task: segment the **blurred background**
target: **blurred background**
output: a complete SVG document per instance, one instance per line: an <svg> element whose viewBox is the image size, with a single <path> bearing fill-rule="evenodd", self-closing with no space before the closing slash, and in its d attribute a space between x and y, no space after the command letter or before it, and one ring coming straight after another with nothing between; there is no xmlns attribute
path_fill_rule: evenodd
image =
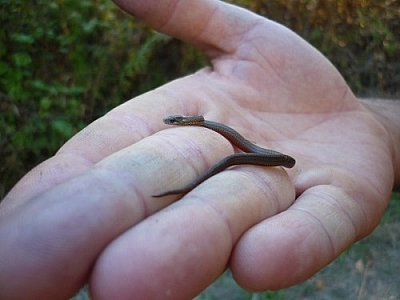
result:
<svg viewBox="0 0 400 300"><path fill-rule="evenodd" d="M174 39L151 30L120 10L110 0L30 0L0 0L0 200L28 170L53 155L62 144L83 127L125 101L174 79L191 73L208 64L208 60L199 51ZM356 95L366 97L400 98L400 1L392 0L318 0L237 0L232 2L285 25L303 37L323 53L340 71ZM346 281L338 275L338 282L345 286L353 273L360 283L351 282L352 297L346 297L351 292L345 291L341 298L368 299L400 299L400 290L387 288L385 296L378 296L367 290L366 280L377 282L375 277L366 277L366 270L373 270L371 262L378 255L390 259L387 263L392 271L384 271L384 275L378 272L381 279L388 275L400 285L399 268L393 269L400 257L396 242L399 235L397 219L400 215L399 200L393 200L381 225L391 225L390 230L384 229L370 245L361 244L361 252L350 249L345 257L337 261L340 270L348 269L344 274ZM293 289L282 293L244 294L238 298L233 297L242 293L237 291L238 287L229 288L230 296L215 296L218 292L227 290L225 283L233 281L228 272L210 291L202 295L202 299L285 299ZM329 279L323 277L309 282L308 288L298 288L307 292L312 291L310 298L326 299L318 291L327 289ZM373 250L374 245L383 246L387 241L389 248ZM337 291L338 287L331 282L330 288ZM221 282L225 282L220 291L218 287ZM394 194L394 199L399 199L398 194Z"/></svg>

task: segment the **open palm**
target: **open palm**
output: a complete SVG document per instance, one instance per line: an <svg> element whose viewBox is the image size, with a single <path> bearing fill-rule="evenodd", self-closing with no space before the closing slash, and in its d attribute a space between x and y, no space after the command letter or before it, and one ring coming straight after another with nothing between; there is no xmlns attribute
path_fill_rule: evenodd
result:
<svg viewBox="0 0 400 300"><path fill-rule="evenodd" d="M93 299L150 299L157 298L186 299L194 296L212 282L229 266L239 284L251 290L279 289L300 282L330 262L355 241L367 235L377 224L386 206L393 184L391 153L385 140L387 133L354 96L338 72L320 53L291 31L271 21L220 1L202 0L166 0L160 1L114 0L122 7L154 28L199 47L211 58L212 66L125 103L86 128L64 145L56 155L27 174L5 199L0 208L0 298L19 293L20 297L62 299L71 295L88 279ZM292 155L297 161L293 169L247 166L235 167L214 176L176 202L178 195L157 199L150 196L183 186L219 160L235 151L228 141L210 130L196 127L166 128L161 118L169 114L203 115L208 119L229 125L258 145ZM10 284L7 280L13 276L19 279Z"/></svg>

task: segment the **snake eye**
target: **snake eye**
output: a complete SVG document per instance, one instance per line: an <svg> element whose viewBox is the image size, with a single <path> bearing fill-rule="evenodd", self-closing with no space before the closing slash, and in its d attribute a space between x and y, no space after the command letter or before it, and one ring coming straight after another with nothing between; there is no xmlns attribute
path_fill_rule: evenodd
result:
<svg viewBox="0 0 400 300"><path fill-rule="evenodd" d="M163 122L166 124L171 125L175 125L180 123L184 118L183 116L179 115L170 115L172 116L167 116L163 118Z"/></svg>
<svg viewBox="0 0 400 300"><path fill-rule="evenodd" d="M165 124L172 125L175 123L176 116L167 116L163 118L163 121Z"/></svg>
<svg viewBox="0 0 400 300"><path fill-rule="evenodd" d="M174 117L173 115L173 120L175 123L179 123L184 120L184 116L180 115L175 115Z"/></svg>

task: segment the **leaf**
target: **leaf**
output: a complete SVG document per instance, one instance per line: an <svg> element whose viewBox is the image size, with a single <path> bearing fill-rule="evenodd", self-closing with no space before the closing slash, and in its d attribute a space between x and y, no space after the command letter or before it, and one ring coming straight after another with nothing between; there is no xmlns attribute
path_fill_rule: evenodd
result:
<svg viewBox="0 0 400 300"><path fill-rule="evenodd" d="M11 39L17 42L24 44L33 44L35 40L35 38L31 35L24 34L20 33L15 33L11 35Z"/></svg>
<svg viewBox="0 0 400 300"><path fill-rule="evenodd" d="M31 56L28 53L24 52L20 52L22 53L17 53L13 55L13 59L16 65L16 66L21 67L29 65L32 61L32 60Z"/></svg>

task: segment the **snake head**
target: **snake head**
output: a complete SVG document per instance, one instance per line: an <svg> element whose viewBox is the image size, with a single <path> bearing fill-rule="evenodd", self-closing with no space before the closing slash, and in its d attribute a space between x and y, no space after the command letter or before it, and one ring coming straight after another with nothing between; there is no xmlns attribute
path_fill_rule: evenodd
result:
<svg viewBox="0 0 400 300"><path fill-rule="evenodd" d="M192 116L174 115L170 115L172 116L167 116L163 118L163 122L168 125L202 125L202 124L204 121L204 117L202 116Z"/></svg>
<svg viewBox="0 0 400 300"><path fill-rule="evenodd" d="M185 117L181 115L170 115L172 116L167 116L163 118L163 122L168 125L180 125L180 124L184 119Z"/></svg>

